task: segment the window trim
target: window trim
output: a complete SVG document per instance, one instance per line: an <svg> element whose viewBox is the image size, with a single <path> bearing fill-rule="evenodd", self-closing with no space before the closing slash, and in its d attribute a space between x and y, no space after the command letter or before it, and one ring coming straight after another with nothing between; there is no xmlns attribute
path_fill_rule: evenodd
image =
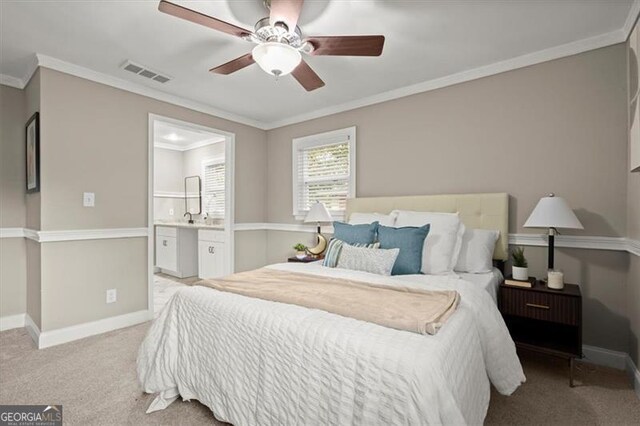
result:
<svg viewBox="0 0 640 426"><path fill-rule="evenodd" d="M227 176L226 171L226 158L222 155L216 155L218 156L206 158L201 161L201 169L202 191L202 197L204 202L206 183L206 167L213 165L221 164L225 165L225 198L226 196L226 180ZM219 218L216 216L211 214L203 208L203 213L206 213L208 217ZM226 200L225 203L226 206Z"/></svg>
<svg viewBox="0 0 640 426"><path fill-rule="evenodd" d="M292 212L296 220L304 220L307 212L298 210L299 185L297 180L299 168L298 161L298 153L300 150L339 143L347 139L349 147L349 155L350 173L348 183L349 188L347 198L355 198L356 194L356 126L346 128L292 139ZM345 211L339 212L332 211L331 214L335 220L343 220L345 215Z"/></svg>

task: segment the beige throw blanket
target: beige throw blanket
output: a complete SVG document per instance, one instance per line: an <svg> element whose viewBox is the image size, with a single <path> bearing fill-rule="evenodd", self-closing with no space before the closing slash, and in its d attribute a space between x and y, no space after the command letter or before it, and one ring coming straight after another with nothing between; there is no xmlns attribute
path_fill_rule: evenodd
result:
<svg viewBox="0 0 640 426"><path fill-rule="evenodd" d="M222 279L203 280L196 284L219 290L271 301L297 305L313 309L317 309L396 329L422 334L435 334L455 310L459 302L459 294L455 291L439 291L421 290L405 287L391 287L349 280L263 268L257 270L235 274Z"/></svg>

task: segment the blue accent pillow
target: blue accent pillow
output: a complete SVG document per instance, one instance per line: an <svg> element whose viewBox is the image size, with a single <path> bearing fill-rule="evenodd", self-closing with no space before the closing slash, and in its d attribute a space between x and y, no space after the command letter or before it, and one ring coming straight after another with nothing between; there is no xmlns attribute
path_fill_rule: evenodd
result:
<svg viewBox="0 0 640 426"><path fill-rule="evenodd" d="M348 244L371 244L375 242L377 230L380 223L376 221L370 224L351 225L343 222L333 222L334 232L333 237Z"/></svg>
<svg viewBox="0 0 640 426"><path fill-rule="evenodd" d="M421 271L424 242L429 232L430 225L428 224L421 227L402 227L398 228L388 227L380 225L378 228L378 239L380 243L380 249L386 249L399 248L400 251L392 270L392 275L420 274Z"/></svg>

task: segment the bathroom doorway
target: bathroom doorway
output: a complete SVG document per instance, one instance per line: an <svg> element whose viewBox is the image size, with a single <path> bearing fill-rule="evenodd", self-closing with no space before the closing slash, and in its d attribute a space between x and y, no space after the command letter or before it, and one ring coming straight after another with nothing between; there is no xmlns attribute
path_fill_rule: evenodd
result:
<svg viewBox="0 0 640 426"><path fill-rule="evenodd" d="M200 279L221 277L232 273L234 266L233 210L234 188L234 134L200 125L149 113L149 190L148 213L149 244L148 248L149 274L149 308L157 314L173 293L182 286L192 284Z"/></svg>

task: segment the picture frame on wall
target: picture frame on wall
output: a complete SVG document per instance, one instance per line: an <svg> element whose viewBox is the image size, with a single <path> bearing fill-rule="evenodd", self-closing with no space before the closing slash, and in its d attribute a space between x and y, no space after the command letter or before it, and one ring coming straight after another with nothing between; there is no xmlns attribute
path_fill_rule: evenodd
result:
<svg viewBox="0 0 640 426"><path fill-rule="evenodd" d="M26 134L25 141L26 155L25 159L26 163L26 193L36 193L40 191L40 140L39 117L39 113L37 112L31 116L26 125Z"/></svg>

